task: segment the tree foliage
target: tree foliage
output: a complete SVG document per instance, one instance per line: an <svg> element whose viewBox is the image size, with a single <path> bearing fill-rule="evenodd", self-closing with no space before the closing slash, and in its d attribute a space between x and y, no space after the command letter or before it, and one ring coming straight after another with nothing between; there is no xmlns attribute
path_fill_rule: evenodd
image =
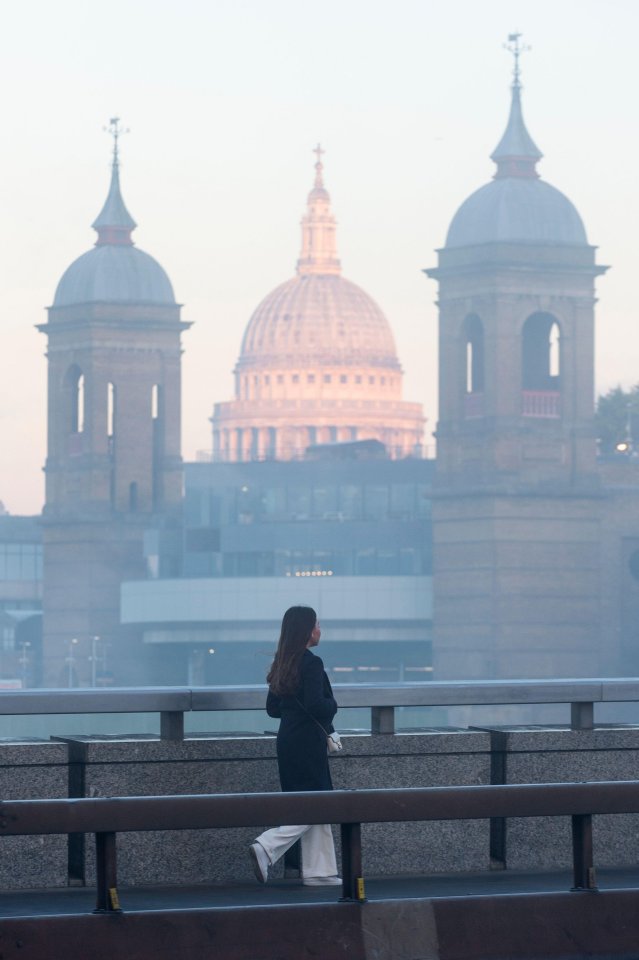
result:
<svg viewBox="0 0 639 960"><path fill-rule="evenodd" d="M639 383L626 392L619 385L598 398L595 418L600 455L609 455L617 452L617 445L626 442L630 444L629 452L639 450Z"/></svg>

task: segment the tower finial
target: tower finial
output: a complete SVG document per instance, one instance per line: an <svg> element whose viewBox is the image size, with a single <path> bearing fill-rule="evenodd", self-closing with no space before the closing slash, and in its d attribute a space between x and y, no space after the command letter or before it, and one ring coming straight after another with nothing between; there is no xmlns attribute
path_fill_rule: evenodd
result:
<svg viewBox="0 0 639 960"><path fill-rule="evenodd" d="M119 166L119 137L129 132L128 128L122 129L120 126L120 117L112 117L109 121L109 125L102 128L113 137L113 167Z"/></svg>
<svg viewBox="0 0 639 960"><path fill-rule="evenodd" d="M513 78L513 87L520 88L520 72L519 61L521 54L530 50L531 46L520 44L522 33L516 32L508 35L508 42L504 44L504 48L512 54L514 59Z"/></svg>
<svg viewBox="0 0 639 960"><path fill-rule="evenodd" d="M323 187L323 166L321 158L325 151L321 147L320 143L318 143L312 152L316 155L315 171L316 169L315 187Z"/></svg>
<svg viewBox="0 0 639 960"><path fill-rule="evenodd" d="M322 156L325 152L319 143L312 150L316 157L314 186L308 195L306 213L302 219L302 249L297 265L298 275L321 274L340 274L341 268L336 249L336 223L330 207L330 197L324 186Z"/></svg>
<svg viewBox="0 0 639 960"><path fill-rule="evenodd" d="M113 152L110 188L104 206L93 224L98 234L97 245L112 244L132 244L131 233L136 224L126 208L121 195L119 177L119 138L124 134L129 132L128 128L122 130L119 117L111 117L108 125L103 128L113 139Z"/></svg>
<svg viewBox="0 0 639 960"><path fill-rule="evenodd" d="M503 46L513 55L514 63L510 113L506 129L498 145L491 156L497 165L496 178L509 177L537 178L536 164L542 155L527 131L523 118L521 102L521 92L519 60L522 53L531 49L520 43L521 33L508 34L508 43Z"/></svg>

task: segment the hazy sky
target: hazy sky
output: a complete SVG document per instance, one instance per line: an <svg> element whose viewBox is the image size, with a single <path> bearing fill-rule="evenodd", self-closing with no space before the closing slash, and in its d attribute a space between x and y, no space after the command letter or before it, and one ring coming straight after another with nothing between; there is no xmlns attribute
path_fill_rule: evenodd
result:
<svg viewBox="0 0 639 960"><path fill-rule="evenodd" d="M338 243L345 276L362 286L380 305L390 320L405 373L405 399L423 401L431 430L436 423L436 287L420 271L434 263L452 215L467 195L492 177L491 153L507 120L512 62L502 45L510 31L521 31L532 50L522 58L524 113L530 133L545 156L539 166L543 178L567 194L579 209L600 261L613 267L598 283L597 390L639 382L639 321L636 69L639 1L621 0L321 0L0 0L2 28L0 78L3 100L0 196L0 293L3 313L0 346L0 498L12 513L39 513L43 499L42 467L46 456L46 387L45 338L35 330L65 268L94 243L93 222L108 188L111 141L102 128L116 114L131 131L121 142L123 195L139 226L133 239L166 268L192 329L184 335L183 446L186 459L209 447L212 402L232 398L232 376L244 327L257 304L273 287L293 275L300 239L299 222L313 175L312 147L319 139L325 149L325 176L338 222Z"/></svg>

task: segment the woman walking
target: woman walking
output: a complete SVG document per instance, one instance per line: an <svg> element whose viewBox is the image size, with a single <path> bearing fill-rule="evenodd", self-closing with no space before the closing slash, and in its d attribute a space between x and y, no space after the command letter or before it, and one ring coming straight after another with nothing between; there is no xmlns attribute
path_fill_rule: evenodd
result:
<svg viewBox="0 0 639 960"><path fill-rule="evenodd" d="M278 646L267 680L269 686L266 709L269 716L280 719L277 741L277 758L281 788L283 792L333 790L327 754L327 734L333 732L332 720L337 711L337 705L321 659L310 651L319 644L321 633L315 610L305 606L293 606L284 613ZM284 826L273 828L261 834L248 849L258 881L267 882L269 869L301 836L302 852L302 881L304 885L336 885L342 883L337 873L334 845L330 824Z"/></svg>

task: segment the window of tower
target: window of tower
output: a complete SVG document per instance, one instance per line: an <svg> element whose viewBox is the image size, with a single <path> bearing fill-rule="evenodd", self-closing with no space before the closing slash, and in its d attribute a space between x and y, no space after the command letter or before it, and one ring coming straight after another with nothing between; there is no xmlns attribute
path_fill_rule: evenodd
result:
<svg viewBox="0 0 639 960"><path fill-rule="evenodd" d="M484 392L484 334L482 321L478 315L470 314L464 322L465 366L465 390L467 394Z"/></svg>
<svg viewBox="0 0 639 960"><path fill-rule="evenodd" d="M74 364L68 369L65 379L65 387L68 394L68 425L69 433L78 434L84 432L85 414L85 378L80 368Z"/></svg>
<svg viewBox="0 0 639 960"><path fill-rule="evenodd" d="M113 439L115 432L115 385L110 381L107 386L107 435L109 439Z"/></svg>
<svg viewBox="0 0 639 960"><path fill-rule="evenodd" d="M464 415L466 419L482 417L484 411L483 400L485 380L485 366L484 333L483 323L477 314L470 314L465 318L462 328L462 372Z"/></svg>
<svg viewBox="0 0 639 960"><path fill-rule="evenodd" d="M555 317L549 313L537 312L528 317L522 329L522 414L529 417L548 418L556 418L560 416L561 370L561 333L559 325Z"/></svg>
<svg viewBox="0 0 639 960"><path fill-rule="evenodd" d="M163 471L164 447L163 400L162 386L158 384L153 384L151 394L152 434L152 498L154 510L160 506L163 496Z"/></svg>
<svg viewBox="0 0 639 960"><path fill-rule="evenodd" d="M76 432L81 433L84 431L85 415L85 378L83 374L81 374L77 381L76 402L76 409L75 413L76 421Z"/></svg>

